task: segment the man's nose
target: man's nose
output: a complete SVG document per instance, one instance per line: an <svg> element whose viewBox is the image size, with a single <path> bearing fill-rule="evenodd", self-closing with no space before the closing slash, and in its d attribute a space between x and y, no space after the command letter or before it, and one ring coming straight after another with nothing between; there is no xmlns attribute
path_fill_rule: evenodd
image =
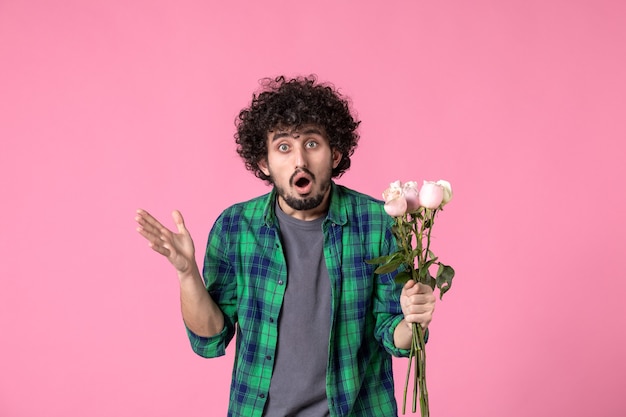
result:
<svg viewBox="0 0 626 417"><path fill-rule="evenodd" d="M307 162L306 153L302 146L297 146L294 150L295 166L298 168L303 168L307 166Z"/></svg>

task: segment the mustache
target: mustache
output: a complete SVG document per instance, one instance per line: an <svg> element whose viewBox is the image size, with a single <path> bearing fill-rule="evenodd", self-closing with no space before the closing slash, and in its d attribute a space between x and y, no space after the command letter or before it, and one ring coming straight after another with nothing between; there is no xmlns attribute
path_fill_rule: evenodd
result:
<svg viewBox="0 0 626 417"><path fill-rule="evenodd" d="M310 171L306 168L297 168L292 175L289 180L290 187L291 186L293 186L295 177L300 173L304 173L311 177L311 181L315 181L315 175Z"/></svg>

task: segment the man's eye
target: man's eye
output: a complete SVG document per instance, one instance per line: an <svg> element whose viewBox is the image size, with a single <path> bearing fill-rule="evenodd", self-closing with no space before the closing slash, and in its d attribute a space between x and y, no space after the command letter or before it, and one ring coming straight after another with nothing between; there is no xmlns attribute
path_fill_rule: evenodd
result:
<svg viewBox="0 0 626 417"><path fill-rule="evenodd" d="M289 147L287 144L282 144L278 146L278 150L282 152L284 152L288 151Z"/></svg>
<svg viewBox="0 0 626 417"><path fill-rule="evenodd" d="M311 142L307 142L306 146L308 147L306 148L316 148L318 145L318 143L314 141L309 141Z"/></svg>

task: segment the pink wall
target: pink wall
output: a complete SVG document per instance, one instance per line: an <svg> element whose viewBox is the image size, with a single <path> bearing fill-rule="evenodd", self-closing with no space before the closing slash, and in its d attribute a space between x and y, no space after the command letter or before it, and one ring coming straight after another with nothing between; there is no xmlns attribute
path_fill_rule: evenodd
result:
<svg viewBox="0 0 626 417"><path fill-rule="evenodd" d="M435 252L458 269L453 289L438 305L428 352L428 377L433 417L626 416L623 389L626 379L624 211L626 76L626 3L619 1L476 0L371 2L355 1L290 2L99 0L36 1L0 0L0 211L0 416L225 416L232 356L206 361L191 353L179 315L177 280L167 263L149 250L134 229L134 210L143 206L166 220L174 207L183 211L201 254L211 223L225 206L268 190L244 169L234 150L233 121L238 110L247 104L259 77L316 73L350 95L363 122L361 143L352 168L339 182L377 196L394 179L449 179L455 188L455 199L441 216L436 231ZM400 381L407 362L396 361Z"/></svg>

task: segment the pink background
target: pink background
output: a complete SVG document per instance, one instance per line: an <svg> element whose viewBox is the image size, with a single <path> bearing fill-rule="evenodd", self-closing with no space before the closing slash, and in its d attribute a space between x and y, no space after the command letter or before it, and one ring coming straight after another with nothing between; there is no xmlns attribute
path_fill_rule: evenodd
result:
<svg viewBox="0 0 626 417"><path fill-rule="evenodd" d="M428 377L433 417L625 416L626 335L625 220L626 3L618 0L573 1L517 0L250 2L134 0L0 1L0 188L3 196L0 208L0 416L224 416L226 411L233 349L225 357L206 361L192 354L180 319L177 280L169 264L151 251L135 231L134 210L143 206L171 225L169 214L174 207L183 211L201 257L209 228L223 207L269 190L242 167L232 139L235 114L248 103L262 76L316 74L352 98L362 124L362 139L349 172L339 182L378 197L391 180L448 179L456 194L435 228L434 252L458 270L454 286L437 308L428 349ZM396 360L399 395L406 361Z"/></svg>

